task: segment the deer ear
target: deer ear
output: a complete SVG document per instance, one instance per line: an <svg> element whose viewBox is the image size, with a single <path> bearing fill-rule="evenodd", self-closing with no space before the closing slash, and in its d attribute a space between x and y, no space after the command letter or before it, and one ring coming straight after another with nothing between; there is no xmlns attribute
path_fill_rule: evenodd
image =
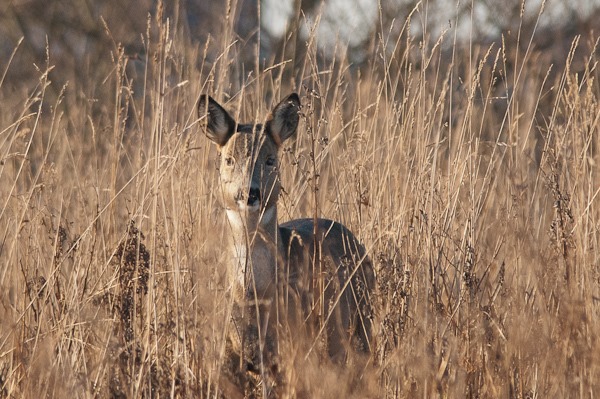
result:
<svg viewBox="0 0 600 399"><path fill-rule="evenodd" d="M201 119L206 119L206 134L209 139L218 145L221 146L225 145L235 131L235 122L225 109L212 98L209 96L204 94L200 96L198 103L198 117Z"/></svg>
<svg viewBox="0 0 600 399"><path fill-rule="evenodd" d="M300 100L298 95L296 93L292 93L274 107L266 122L266 130L270 135L275 143L279 147L287 139L296 133L299 121Z"/></svg>

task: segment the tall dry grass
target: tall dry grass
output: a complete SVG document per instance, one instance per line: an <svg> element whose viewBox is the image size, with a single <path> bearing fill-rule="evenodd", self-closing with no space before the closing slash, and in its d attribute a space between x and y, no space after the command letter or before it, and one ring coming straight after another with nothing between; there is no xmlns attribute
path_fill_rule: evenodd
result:
<svg viewBox="0 0 600 399"><path fill-rule="evenodd" d="M536 32L515 32L490 45L453 43L451 29L441 38L411 38L408 25L397 37L383 29L376 35L367 64L359 69L345 63L341 46L337 58L322 57L312 35L298 59L283 58L247 70L241 67L232 17L205 45L196 45L158 9L140 38L141 53L131 54L116 40L94 67L94 80L78 80L56 87L52 57L34 67L3 60L0 69L37 68L36 84L0 84L0 397L227 397L243 391L226 373L225 337L231 310L230 284L223 269L221 210L213 194L218 181L213 149L196 124L195 101L202 91L217 97L240 120L259 120L285 93L299 91L303 104L299 138L283 150L283 193L279 203L281 220L315 214L342 221L361 238L375 264L378 276L376 338L369 365L364 369L331 365L323 356L287 350L280 363L287 382L284 391L290 397L596 397L600 387L599 333L600 231L598 156L600 114L596 42L581 36L554 66L529 40Z"/></svg>

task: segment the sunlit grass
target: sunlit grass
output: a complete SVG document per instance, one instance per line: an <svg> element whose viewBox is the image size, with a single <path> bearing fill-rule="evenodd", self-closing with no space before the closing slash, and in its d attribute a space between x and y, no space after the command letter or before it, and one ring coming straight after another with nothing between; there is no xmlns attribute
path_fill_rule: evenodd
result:
<svg viewBox="0 0 600 399"><path fill-rule="evenodd" d="M550 65L526 38L515 34L489 46L449 44L447 37L427 46L403 34L393 46L382 31L361 70L347 64L341 55L333 61L322 58L312 36L302 58L277 60L263 70L242 70L231 23L205 46L194 45L159 12L140 37L141 54L134 57L117 43L96 66L103 79L54 84L53 58L38 67L39 80L15 91L2 82L0 97L0 397L216 397L244 392L226 373L225 337L231 310L231 286L222 267L223 216L214 192L217 182L213 148L196 124L195 102L200 93L211 93L239 120L259 119L288 92L299 91L303 105L299 138L283 150L282 175L284 190L279 202L281 221L315 214L345 222L365 244L378 273L376 337L368 368L338 367L317 354L309 356L287 347L280 364L286 379L285 393L293 397L593 397L600 379L598 307L599 290L598 127L600 120L595 44L576 43L560 65ZM0 60L0 73L6 68L35 68Z"/></svg>

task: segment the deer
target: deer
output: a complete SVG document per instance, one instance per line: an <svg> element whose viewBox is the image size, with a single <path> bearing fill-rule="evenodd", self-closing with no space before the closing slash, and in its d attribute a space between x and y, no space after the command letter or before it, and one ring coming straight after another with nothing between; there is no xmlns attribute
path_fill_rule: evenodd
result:
<svg viewBox="0 0 600 399"><path fill-rule="evenodd" d="M234 286L235 306L233 313L233 334L238 353L243 354L243 367L257 372L265 365L272 368L278 353L279 339L284 336L292 338L302 331L317 341L324 341L328 357L336 363L344 363L350 353L370 353L373 316L371 298L375 283L374 269L364 247L349 229L339 222L320 218L297 219L278 224L277 203L282 189L279 171L279 153L284 143L297 134L301 107L299 95L293 92L276 105L262 123L239 123L216 101L207 94L200 95L197 105L198 117L207 137L217 148L218 181L215 195L225 211L228 242L223 247L226 268Z"/></svg>

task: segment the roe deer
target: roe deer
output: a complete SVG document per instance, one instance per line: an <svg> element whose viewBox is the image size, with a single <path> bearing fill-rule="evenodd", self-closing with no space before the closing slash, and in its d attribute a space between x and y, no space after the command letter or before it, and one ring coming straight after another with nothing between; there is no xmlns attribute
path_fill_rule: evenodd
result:
<svg viewBox="0 0 600 399"><path fill-rule="evenodd" d="M278 151L284 142L296 133L299 121L300 99L294 92L274 107L264 124L238 124L225 109L209 96L203 94L198 101L198 115L208 138L216 144L219 155L218 165L219 177L218 197L225 210L231 231L227 266L229 275L235 279L234 336L244 357L243 366L255 371L270 357L277 354L278 341L282 336L297 337L300 330L314 339L323 337L330 357L337 362L343 362L350 349L366 352L370 351L372 314L370 296L375 280L372 265L363 247L349 230L340 223L324 219L298 219L277 225L277 202L281 188L278 166Z"/></svg>

